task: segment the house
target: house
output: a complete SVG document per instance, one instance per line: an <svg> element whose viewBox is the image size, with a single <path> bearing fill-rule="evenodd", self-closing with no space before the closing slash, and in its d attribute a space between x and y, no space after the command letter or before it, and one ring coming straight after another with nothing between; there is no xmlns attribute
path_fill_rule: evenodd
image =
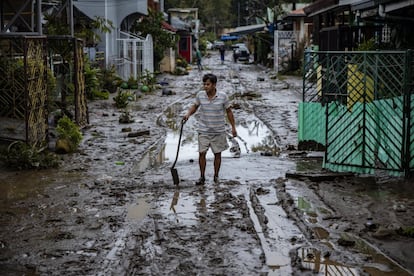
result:
<svg viewBox="0 0 414 276"><path fill-rule="evenodd" d="M297 42L299 43L303 43L304 45L308 45L311 43L312 25L312 20L308 17L307 17L303 7L299 9L295 10L294 10L288 13L282 17L282 20L287 23L292 25L292 28L293 32L297 34Z"/></svg>
<svg viewBox="0 0 414 276"><path fill-rule="evenodd" d="M137 35L129 33L130 27L137 21L144 16L148 14L148 0L128 0L119 2L106 0L96 1L92 4L87 0L78 0L73 2L74 7L91 19L98 17L112 22L114 29L109 32L100 35L102 39L95 47L98 52L103 52L106 68L110 65L115 65L117 69L118 74L125 79L127 79L132 76L136 79L145 71L154 72L152 41L151 37L142 38Z"/></svg>
<svg viewBox="0 0 414 276"><path fill-rule="evenodd" d="M188 63L192 63L194 54L194 47L198 48L199 29L198 8L192 8L178 9L168 9L169 23L177 30L177 34L180 38L177 47L179 56L183 57Z"/></svg>
<svg viewBox="0 0 414 276"><path fill-rule="evenodd" d="M164 56L160 63L160 69L159 67L160 72L168 72L170 73L175 71L176 67L176 54L175 49L171 48L167 48L164 53ZM172 34L176 34L177 30L172 26L166 22L164 21L162 24L162 29L163 27L164 31L168 32Z"/></svg>
<svg viewBox="0 0 414 276"><path fill-rule="evenodd" d="M78 125L82 127L88 124L88 118L84 70L84 47L89 45L105 55L104 66L116 64L119 74L125 79L131 76L136 77L145 70L153 72L153 44L150 36L143 38L128 32L131 25L142 17L147 15L148 7L163 10L163 0L98 0L94 1L80 0L57 1L51 0L37 1L33 0L15 0L11 1L1 1L0 8L0 63L0 139L21 140L31 145L41 145L47 140L49 126L48 110L54 104L65 114L70 114ZM110 33L99 34L102 40L95 45L94 41L83 41L75 36L75 27L82 26L79 22L87 17L93 20L97 17L113 22L114 28ZM52 86L47 81L54 79L47 77L50 73L54 75L56 87L52 92L48 91ZM44 32L44 27L55 28L50 32ZM49 14L57 15L56 18L47 18ZM66 97L71 93L75 97ZM17 66L7 66L14 63ZM43 33L50 33L46 37ZM10 129L9 125L16 126Z"/></svg>
<svg viewBox="0 0 414 276"><path fill-rule="evenodd" d="M352 50L370 39L375 39L375 44L379 47L393 49L412 48L414 45L412 35L409 34L414 24L414 3L409 0L385 0L381 1L367 0L318 0L303 9L308 17L312 19L313 31L313 43L319 46L319 50Z"/></svg>

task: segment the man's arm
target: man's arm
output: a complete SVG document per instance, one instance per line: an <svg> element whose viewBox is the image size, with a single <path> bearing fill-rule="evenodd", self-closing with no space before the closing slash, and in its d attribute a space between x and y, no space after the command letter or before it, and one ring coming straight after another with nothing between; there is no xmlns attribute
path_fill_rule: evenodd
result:
<svg viewBox="0 0 414 276"><path fill-rule="evenodd" d="M234 116L232 111L230 107L226 109L227 117L231 125L232 129L232 133L233 137L237 137L237 132L235 124Z"/></svg>
<svg viewBox="0 0 414 276"><path fill-rule="evenodd" d="M183 120L186 121L188 120L190 116L196 112L199 106L197 104L193 104L189 109L185 115L184 114Z"/></svg>

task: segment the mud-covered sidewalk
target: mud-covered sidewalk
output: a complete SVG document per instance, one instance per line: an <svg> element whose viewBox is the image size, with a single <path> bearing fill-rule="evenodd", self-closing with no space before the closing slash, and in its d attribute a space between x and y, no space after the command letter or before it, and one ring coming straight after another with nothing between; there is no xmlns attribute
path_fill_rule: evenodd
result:
<svg viewBox="0 0 414 276"><path fill-rule="evenodd" d="M142 94L124 110L115 109L113 100L89 102L90 126L83 131L84 139L78 153L62 156L62 166L57 170L35 171L8 171L2 168L0 176L0 275L316 275L412 275L414 270L414 239L400 234L401 227L414 227L414 198L411 181L387 177L357 176L325 172L321 168L321 153L297 151L297 111L301 96L301 78L272 79L272 72L251 64L233 64L229 53L223 66L216 51L210 57L203 60L205 69L202 73L195 70L184 76L161 75L159 79L171 93L164 96L161 89L148 94ZM198 177L197 154L195 148L195 118L191 118L184 127L180 157L176 163L181 182L178 187L173 185L170 168L175 156L181 117L190 105L194 95L201 87L201 77L204 72L213 72L219 77L218 87L231 96L239 132L246 145L240 139L241 157L236 159L228 151L224 154L219 184L212 184L212 160L208 158L206 186L200 188L193 183ZM126 111L135 122L120 124L119 119Z"/></svg>

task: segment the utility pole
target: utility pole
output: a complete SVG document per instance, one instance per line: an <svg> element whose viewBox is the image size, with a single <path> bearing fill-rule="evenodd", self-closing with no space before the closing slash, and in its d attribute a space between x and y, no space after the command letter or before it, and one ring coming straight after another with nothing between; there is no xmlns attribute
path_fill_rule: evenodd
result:
<svg viewBox="0 0 414 276"><path fill-rule="evenodd" d="M240 25L240 0L238 2L238 20L237 18L238 22L237 26L239 27Z"/></svg>
<svg viewBox="0 0 414 276"><path fill-rule="evenodd" d="M42 24L42 0L38 0L37 3L37 22L36 24L37 28L37 32L40 34L38 35L43 35ZM3 24L0 25L3 26Z"/></svg>
<svg viewBox="0 0 414 276"><path fill-rule="evenodd" d="M278 62L279 57L278 53L279 47L279 35L278 30L277 15L276 13L277 9L276 5L275 5L273 13L273 17L274 33L274 70L277 74L279 70L279 60Z"/></svg>
<svg viewBox="0 0 414 276"><path fill-rule="evenodd" d="M74 22L73 8L73 4L72 0L69 0L68 5L69 5L68 9L69 7L69 16L70 28L71 36L74 37L74 24L73 20Z"/></svg>

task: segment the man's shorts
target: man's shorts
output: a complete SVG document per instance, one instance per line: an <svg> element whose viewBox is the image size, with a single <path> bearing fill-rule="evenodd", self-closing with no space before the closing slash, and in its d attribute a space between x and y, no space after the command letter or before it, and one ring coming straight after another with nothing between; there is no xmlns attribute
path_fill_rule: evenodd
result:
<svg viewBox="0 0 414 276"><path fill-rule="evenodd" d="M199 152L205 152L211 147L212 152L215 153L219 153L229 148L228 142L227 141L227 137L225 133L221 134L205 134L199 133L198 138Z"/></svg>

